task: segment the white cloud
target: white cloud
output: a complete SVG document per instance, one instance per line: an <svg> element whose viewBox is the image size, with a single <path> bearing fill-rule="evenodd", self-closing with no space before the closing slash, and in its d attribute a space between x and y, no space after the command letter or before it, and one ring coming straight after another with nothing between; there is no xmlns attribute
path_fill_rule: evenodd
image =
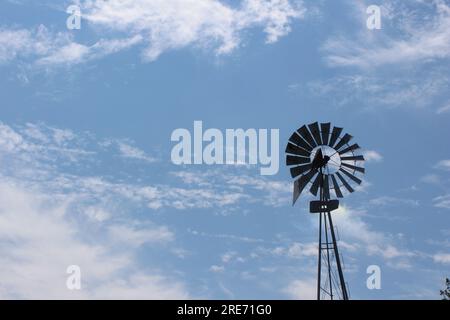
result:
<svg viewBox="0 0 450 320"><path fill-rule="evenodd" d="M286 294L292 299L299 300L315 300L317 297L317 285L316 281L312 279L306 280L294 280L282 291Z"/></svg>
<svg viewBox="0 0 450 320"><path fill-rule="evenodd" d="M7 152L14 152L21 148L24 144L22 136L13 130L13 129L6 125L0 123L0 148Z"/></svg>
<svg viewBox="0 0 450 320"><path fill-rule="evenodd" d="M232 259L236 257L237 253L233 251L228 252L224 253L221 257L222 262L225 263L229 263Z"/></svg>
<svg viewBox="0 0 450 320"><path fill-rule="evenodd" d="M371 150L365 150L363 153L364 157L367 162L380 162L383 160L383 156L379 153L377 151Z"/></svg>
<svg viewBox="0 0 450 320"><path fill-rule="evenodd" d="M141 42L142 38L138 35L124 39L102 39L90 46L72 42L70 42L63 46L54 50L49 54L41 58L36 61L37 65L68 65L81 63L89 60L96 59L127 49Z"/></svg>
<svg viewBox="0 0 450 320"><path fill-rule="evenodd" d="M104 208L94 207L96 206L92 207L89 207L85 208L84 213L87 217L93 221L100 222L106 221L107 220L111 218L111 216L109 212L107 212Z"/></svg>
<svg viewBox="0 0 450 320"><path fill-rule="evenodd" d="M217 0L154 0L150 1L140 0L87 0L80 1L82 16L101 38L88 43L77 43L70 32L52 32L42 25L34 29L0 28L0 64L10 62L17 58L33 62L38 66L72 65L103 57L138 45L143 45L143 58L147 61L155 61L163 52L192 46L207 49L212 48L217 55L229 54L240 46L244 32L254 28L262 28L266 34L266 43L273 43L290 32L292 21L303 18L305 10L300 1L286 0L245 0L236 8Z"/></svg>
<svg viewBox="0 0 450 320"><path fill-rule="evenodd" d="M381 106L388 108L405 106L408 107L415 107L434 106L433 102L447 91L448 86L450 82L446 69L438 68L428 68L425 70L420 69L419 71L409 70L408 74L397 73L391 73L387 79L386 74L371 72L371 74L357 74L337 76L327 80L310 81L305 87L298 87L294 90L301 92L305 90L306 93L314 95L322 99L331 100L332 103L340 106L344 106L350 104L358 104L367 109L375 108Z"/></svg>
<svg viewBox="0 0 450 320"><path fill-rule="evenodd" d="M270 250L270 253L276 256L284 256L290 258L296 259L313 256L317 256L318 252L318 243L306 243L294 242L286 246L278 246ZM260 248L260 251L267 251L267 250Z"/></svg>
<svg viewBox="0 0 450 320"><path fill-rule="evenodd" d="M322 47L324 58L329 66L357 67L348 69L350 74L333 77L332 79L313 81L299 89L325 100L329 103L340 106L357 105L366 110L373 110L379 107L391 108L396 107L417 108L428 107L439 114L447 110L441 103L448 100L447 94L450 81L448 67L445 61L450 58L450 37L447 31L450 27L450 6L443 1L410 1L406 2L386 0L382 4L382 30L368 30L365 25L367 17L366 10L369 3L353 0L347 2L353 23L357 23L360 27L345 35L334 33Z"/></svg>
<svg viewBox="0 0 450 320"><path fill-rule="evenodd" d="M31 56L35 57L44 56L62 46L64 46L71 42L71 39L69 35L64 33L52 34L49 32L45 26L41 25L34 30L20 29L8 29L4 27L0 28L0 64L8 62L19 57Z"/></svg>
<svg viewBox="0 0 450 320"><path fill-rule="evenodd" d="M450 171L450 160L442 160L438 162L435 167L438 169L447 170L445 171Z"/></svg>
<svg viewBox="0 0 450 320"><path fill-rule="evenodd" d="M272 180L262 177L254 177L247 175L225 175L224 177L227 184L232 185L236 187L241 187L252 188L261 192L262 192L262 200L265 205L274 207L283 206L291 202L292 183L285 181L278 181Z"/></svg>
<svg viewBox="0 0 450 320"><path fill-rule="evenodd" d="M126 143L122 141L119 141L118 144L121 155L126 158L141 160L151 163L156 161L156 159L147 155L144 151L138 148Z"/></svg>
<svg viewBox="0 0 450 320"><path fill-rule="evenodd" d="M436 253L438 254L434 254L433 257L434 262L439 263L446 264L450 264L450 253Z"/></svg>
<svg viewBox="0 0 450 320"><path fill-rule="evenodd" d="M435 207L439 208L450 209L450 194L446 194L446 195L436 197L433 199L433 203Z"/></svg>
<svg viewBox="0 0 450 320"><path fill-rule="evenodd" d="M76 43L72 42L60 48L53 52L48 56L42 58L37 61L38 64L48 65L49 64L74 64L79 63L85 59L89 52L89 47Z"/></svg>
<svg viewBox="0 0 450 320"><path fill-rule="evenodd" d="M391 236L377 231L373 231L368 224L361 219L361 214L366 213L363 211L358 211L343 205L342 204L333 216L336 225L347 242L350 242L350 239L363 247L368 255L377 255L382 257L387 260L398 259L403 259L402 261L415 255L414 253L407 250L398 248L393 244Z"/></svg>
<svg viewBox="0 0 450 320"><path fill-rule="evenodd" d="M217 54L228 54L240 45L240 31L255 27L263 27L267 37L267 42L272 43L289 32L291 20L301 18L305 10L299 5L294 5L288 0L244 0L238 8L233 8L217 0L173 0L169 2L162 0L147 1L141 0L112 1L86 1L83 5L83 17L87 19L94 25L117 31L143 35L144 40L147 44L144 54L145 60L154 60L162 53L168 50L178 49L192 45L203 47L214 46Z"/></svg>
<svg viewBox="0 0 450 320"><path fill-rule="evenodd" d="M436 112L437 114L441 114L448 113L450 112L450 103L446 104L448 105L444 105L444 106L439 108Z"/></svg>
<svg viewBox="0 0 450 320"><path fill-rule="evenodd" d="M427 174L421 178L421 181L426 183L433 184L440 184L441 182L440 176L435 174Z"/></svg>
<svg viewBox="0 0 450 320"><path fill-rule="evenodd" d="M386 240L382 233L370 230L369 226L360 218L361 211L355 210L344 205L340 205L340 207L335 211L333 217L336 222L334 223L347 237L359 240L366 244L372 244L382 243Z"/></svg>
<svg viewBox="0 0 450 320"><path fill-rule="evenodd" d="M117 158L142 160L141 166L152 164L156 159L133 145L132 141L113 139L98 140L95 136L89 133L76 134L71 131L49 127L43 124L30 124L12 127L0 123L0 157L4 164L3 169L5 175L32 181L36 179L36 171L40 172L38 176L41 183L45 184L47 189L59 194L63 190L75 190L84 196L87 203L89 198L97 202L110 203L125 202L137 204L156 210L165 207L183 210L194 208L216 208L218 213L227 214L238 210L241 203L260 203L265 206L277 207L289 204L291 196L291 186L289 182L277 181L262 177L256 178L249 175L246 167L236 168L206 169L172 172L172 176L184 182L158 184L154 182L132 184L98 176L68 174L66 170L69 163L78 167L103 168L104 164L102 158L112 159ZM114 212L108 212L107 208L102 208L103 212L87 211L83 213L93 219L107 219Z"/></svg>
<svg viewBox="0 0 450 320"><path fill-rule="evenodd" d="M402 37L389 37L387 31L376 37L369 35L370 30L364 30L355 41L345 37L335 37L328 40L323 49L327 53L326 60L331 66L354 66L366 68L375 67L380 65L413 63L419 61L423 62L441 59L448 59L450 55L450 35L448 31L450 27L450 7L444 1L438 0L431 3L419 1L413 4L419 6L408 16L396 13L404 11L401 3L396 8L397 2L389 1L391 20L397 20L405 26L401 29L396 28L397 32L402 31ZM423 20L417 22L413 31L408 28L409 21L426 9L432 10L434 14L426 15ZM362 19L360 14L357 19Z"/></svg>
<svg viewBox="0 0 450 320"><path fill-rule="evenodd" d="M314 256L318 255L317 254L318 247L316 243L310 243L306 244L298 243L293 243L288 249L287 253L289 257L313 256Z"/></svg>
<svg viewBox="0 0 450 320"><path fill-rule="evenodd" d="M93 234L85 231L86 225L75 222L70 212L70 206L74 199L73 195L58 196L26 191L15 181L0 182L0 271L2 275L0 286L0 297L4 299L13 298L25 299L122 298L158 299L169 298L187 298L188 294L182 283L168 278L153 270L151 274L144 272L134 260L134 253L131 246L121 250L111 247L109 239L103 240L100 232ZM67 267L74 264L81 267L82 291L73 291L66 289Z"/></svg>
<svg viewBox="0 0 450 320"><path fill-rule="evenodd" d="M191 229L187 230L193 235L198 236L210 238L214 238L230 240L247 243L259 243L264 242L264 240L259 238L253 238L244 236L240 236L231 234L209 233L204 232L200 232L196 230L189 230Z"/></svg>
<svg viewBox="0 0 450 320"><path fill-rule="evenodd" d="M382 197L375 198L370 200L369 203L373 205L380 206L399 205L403 205L415 207L419 206L419 201L414 199L407 199L388 196L380 196Z"/></svg>
<svg viewBox="0 0 450 320"><path fill-rule="evenodd" d="M220 273L224 271L225 269L225 267L223 266L213 265L210 267L210 271L216 273Z"/></svg>
<svg viewBox="0 0 450 320"><path fill-rule="evenodd" d="M139 148L132 145L132 141L125 142L122 140L111 140L102 141L93 136L89 133L76 134L70 130L54 128L41 123L41 124L28 123L23 126L10 126L0 123L0 149L4 152L2 157L13 157L13 161L17 162L18 158L34 165L41 165L47 162L56 162L60 160L75 162L83 161L88 162L90 157L101 152L113 152L122 158L142 160L149 163L157 161L155 158L147 154ZM118 150L115 150L116 145Z"/></svg>
<svg viewBox="0 0 450 320"><path fill-rule="evenodd" d="M184 171L172 172L171 175L181 179L184 183L204 189L204 196L219 197L218 203L223 207L224 206L236 204L241 201L246 201L249 203L261 203L266 206L275 207L285 206L291 202L292 185L291 182L274 180L263 177L255 177L247 174L244 166L240 168L232 168L231 170L221 169L216 169L189 171ZM217 191L214 196L209 190L221 186L221 191ZM223 189L226 190L225 194Z"/></svg>
<svg viewBox="0 0 450 320"><path fill-rule="evenodd" d="M112 279L98 287L92 296L93 299L136 300L182 300L191 298L182 283L174 282L170 278L155 274L150 274L136 273L125 279Z"/></svg>
<svg viewBox="0 0 450 320"><path fill-rule="evenodd" d="M40 124L28 124L21 126L10 126L0 123L0 157L2 161L0 191L0 248L8 248L7 252L0 252L0 272L8 277L8 281L0 286L0 297L40 298L164 298L182 298L190 296L182 282L172 278L170 274L150 269L157 261L144 269L135 257L142 246L154 250L165 250L172 253L180 252L176 242L175 232L168 226L152 224L149 220L136 220L127 214L147 207L156 210L164 207L181 210L191 208L238 208L243 203L260 203L264 205L274 205L266 199L269 187L281 195L289 191L284 183L261 178L253 178L239 169L228 170L198 170L192 176L183 171L173 175L177 180L176 186L151 182L129 183L123 180L117 181L110 177L89 175L94 166L103 167L102 157L112 161L123 154L114 139L99 140L89 132L80 134L66 129L59 129ZM68 291L65 287L67 265L79 265L82 270L82 285L86 288L78 292ZM216 233L214 237L252 243L264 240ZM234 252L227 252L222 258L224 263L241 262L245 260ZM300 254L295 246L289 250L291 255ZM137 155L135 150L129 154ZM149 166L147 162L139 165Z"/></svg>
<svg viewBox="0 0 450 320"><path fill-rule="evenodd" d="M199 174L196 172L182 171L178 171L176 172L171 172L170 174L176 177L181 179L184 183L189 184L194 184L200 186L212 186L211 179L213 176L209 174L212 172L203 172L203 174Z"/></svg>
<svg viewBox="0 0 450 320"><path fill-rule="evenodd" d="M165 226L160 226L138 227L131 225L123 225L125 224L117 225L109 226L108 231L112 239L119 242L125 243L134 247L138 247L144 244L161 243L169 242L174 240L174 234Z"/></svg>
<svg viewBox="0 0 450 320"><path fill-rule="evenodd" d="M34 62L37 66L64 65L71 65L102 57L131 47L141 42L142 38L140 35L134 35L129 38L113 39L101 39L91 45L78 43L73 40L73 36L67 32L53 32L47 29L43 24L34 29L12 29L0 28L0 64L9 62L15 59L21 59Z"/></svg>

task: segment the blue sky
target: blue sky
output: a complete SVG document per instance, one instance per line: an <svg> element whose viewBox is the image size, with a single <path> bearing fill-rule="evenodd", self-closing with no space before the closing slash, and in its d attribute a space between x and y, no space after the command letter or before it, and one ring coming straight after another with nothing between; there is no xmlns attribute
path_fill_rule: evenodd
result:
<svg viewBox="0 0 450 320"><path fill-rule="evenodd" d="M280 128L280 156L291 133L301 125L315 121L329 122L345 128L365 150L367 175L361 189L341 201L341 208L335 215L352 299L436 299L450 268L450 156L448 147L450 107L449 81L450 37L450 3L446 1L262 1L177 0L167 1L78 1L83 17L80 30L66 29L67 8L73 1L1 1L0 6L0 273L0 298L232 298L303 299L315 297L317 217L307 213L309 197L302 196L295 207L291 206L292 180L284 165L276 176L260 176L258 166L177 166L171 163L171 132L177 128L192 128L194 120L202 120L205 128ZM382 290L366 289L366 267L379 264L382 272ZM82 291L66 289L67 266L76 264L82 270ZM368 30L366 9L371 3L381 6L382 30Z"/></svg>

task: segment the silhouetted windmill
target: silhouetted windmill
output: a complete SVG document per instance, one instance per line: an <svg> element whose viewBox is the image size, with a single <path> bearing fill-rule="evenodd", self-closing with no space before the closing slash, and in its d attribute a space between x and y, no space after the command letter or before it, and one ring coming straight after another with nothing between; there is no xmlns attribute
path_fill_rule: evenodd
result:
<svg viewBox="0 0 450 320"><path fill-rule="evenodd" d="M327 297L331 299L339 298L345 300L349 298L342 268L341 257L338 249L335 230L333 224L331 212L339 207L339 201L331 198L331 189L337 198L342 198L344 192L353 193L352 183L361 184L360 176L365 173L363 156L356 152L361 149L358 144L349 144L353 137L347 133L341 136L343 128L336 127L332 128L330 123L321 123L315 122L308 125L304 125L292 134L286 148L286 165L290 167L291 176L295 179L293 195L293 206L304 189L308 187L310 192L320 200L310 201L310 213L319 213L318 277L317 282L317 299L321 300Z"/></svg>

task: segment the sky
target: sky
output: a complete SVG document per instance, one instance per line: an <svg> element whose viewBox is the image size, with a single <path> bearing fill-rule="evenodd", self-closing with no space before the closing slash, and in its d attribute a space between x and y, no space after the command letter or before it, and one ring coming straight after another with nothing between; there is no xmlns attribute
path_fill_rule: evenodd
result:
<svg viewBox="0 0 450 320"><path fill-rule="evenodd" d="M333 216L338 232L351 299L438 299L446 277L450 277L450 154L448 146L450 111L450 1L441 0L306 1L284 0L108 0L50 1L2 0L0 10L0 298L7 299L315 299L318 217L308 212L310 196L303 194L292 207L292 180L284 162L284 147L293 130L315 121L332 123L354 136L366 158L364 182L353 194L346 196ZM280 170L276 175L262 176L257 165L175 165L171 160L171 133L180 127L193 131L194 121L202 121L204 128L280 129ZM381 272L381 290L369 290L366 285L368 266L379 265ZM80 266L81 290L69 290L66 285L68 265ZM381 29L367 29L367 6L378 5L381 9ZM67 28L68 6L75 4L81 9L81 29Z"/></svg>

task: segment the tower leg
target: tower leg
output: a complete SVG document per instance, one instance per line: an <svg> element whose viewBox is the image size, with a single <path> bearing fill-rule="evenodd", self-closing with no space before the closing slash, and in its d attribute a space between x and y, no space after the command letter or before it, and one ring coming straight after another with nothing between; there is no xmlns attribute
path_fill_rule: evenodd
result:
<svg viewBox="0 0 450 320"><path fill-rule="evenodd" d="M348 295L342 268L337 242L331 215L331 212L324 208L324 212L319 212L319 236L318 257L317 300L321 300L323 296L328 296L332 301L335 295L342 298L344 300L348 300ZM322 182L319 187L320 195L320 201L328 201L329 199L324 195ZM326 260L324 264L322 264L322 254L325 249L326 251ZM324 272L325 277L322 279L322 268ZM336 278L336 270L337 268L338 278Z"/></svg>
<svg viewBox="0 0 450 320"><path fill-rule="evenodd" d="M329 294L332 301L333 299L333 293L332 276L331 271L330 252L330 245L328 237L328 231L326 215L324 212L324 218L325 222L324 225L325 231L326 251L327 261L328 277L328 281L330 285L329 288Z"/></svg>
<svg viewBox="0 0 450 320"><path fill-rule="evenodd" d="M348 296L345 282L341 264L340 257L339 253L336 239L333 225L332 220L331 213L329 212L327 213L329 222L333 245L336 261L339 277L342 294L343 300L348 300Z"/></svg>
<svg viewBox="0 0 450 320"><path fill-rule="evenodd" d="M322 247L321 249L322 243L322 213L319 213L319 237L318 256L318 270L317 289L317 300L321 300L321 263Z"/></svg>

